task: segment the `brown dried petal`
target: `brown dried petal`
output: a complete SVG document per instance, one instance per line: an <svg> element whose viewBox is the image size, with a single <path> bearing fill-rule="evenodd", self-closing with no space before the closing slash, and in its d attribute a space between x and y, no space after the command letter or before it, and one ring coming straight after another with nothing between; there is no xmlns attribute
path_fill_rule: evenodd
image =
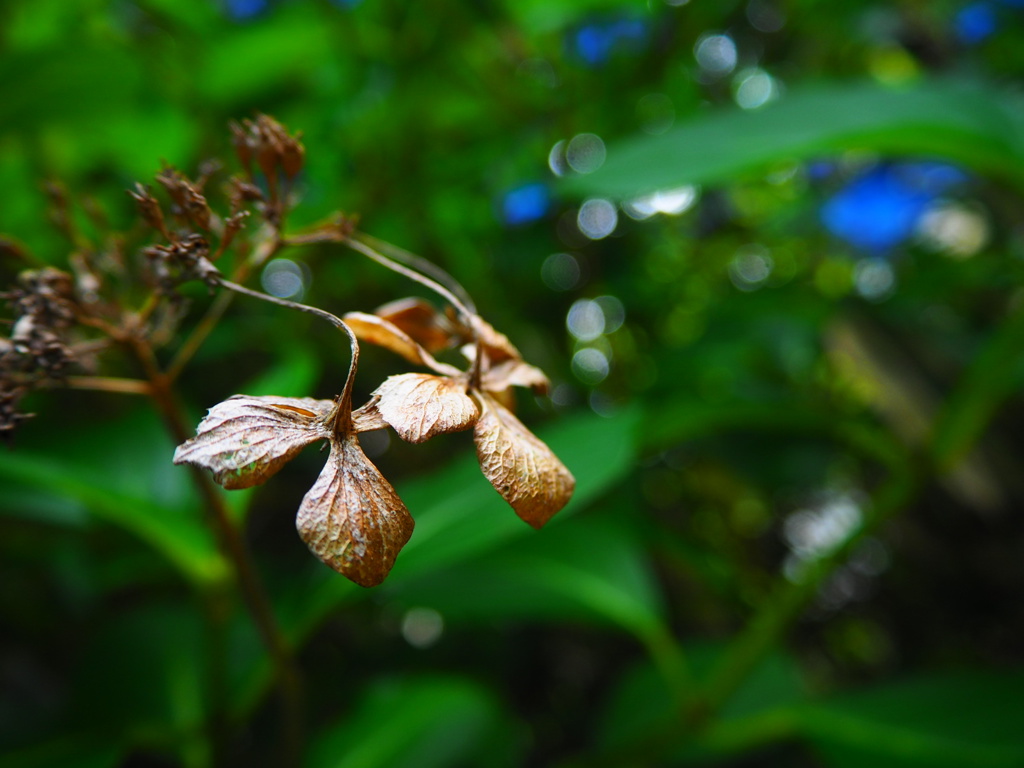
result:
<svg viewBox="0 0 1024 768"><path fill-rule="evenodd" d="M452 346L454 339L450 321L427 301L415 297L396 300L377 308L374 314L390 322L431 353L446 349Z"/></svg>
<svg viewBox="0 0 1024 768"><path fill-rule="evenodd" d="M483 373L481 385L484 390L491 393L500 393L512 386L530 388L535 393L541 395L546 394L550 387L550 382L547 377L540 369L519 360L511 359L490 368Z"/></svg>
<svg viewBox="0 0 1024 768"><path fill-rule="evenodd" d="M263 483L307 445L320 439L330 439L331 431L325 423L335 407L334 401L303 398L236 395L214 406L200 423L195 437L188 440L175 450L174 464L187 463L210 470L216 482L228 489L248 488Z"/></svg>
<svg viewBox="0 0 1024 768"><path fill-rule="evenodd" d="M464 379L415 373L393 375L382 383L373 394L379 401L376 406L383 419L406 441L416 443L423 442L434 435L466 429L475 422L479 414L479 408L467 392L467 384Z"/></svg>
<svg viewBox="0 0 1024 768"><path fill-rule="evenodd" d="M357 433L386 429L389 425L384 420L377 408L379 398L374 396L365 404L358 409L354 410L351 415L352 426L352 430Z"/></svg>
<svg viewBox="0 0 1024 768"><path fill-rule="evenodd" d="M354 433L332 440L331 451L327 464L314 485L302 501L296 522L300 536L314 554L329 566L361 586L371 587L381 583L389 572L398 553L412 535L414 523L406 508L392 487L362 451Z"/></svg>
<svg viewBox="0 0 1024 768"><path fill-rule="evenodd" d="M509 340L505 335L497 331L488 323L478 316L473 317L473 326L479 340L486 353L489 362L493 365L508 360L522 360L522 355L519 351Z"/></svg>
<svg viewBox="0 0 1024 768"><path fill-rule="evenodd" d="M479 400L481 415L475 426L474 437L481 469L489 481L522 519L535 528L540 528L570 500L576 482L570 472L547 446L534 435L508 410L485 394Z"/></svg>
<svg viewBox="0 0 1024 768"><path fill-rule="evenodd" d="M401 356L410 362L427 367L443 375L456 376L462 374L457 368L438 361L414 340L391 322L375 315L358 312L349 312L344 315L343 319L359 340L381 346Z"/></svg>

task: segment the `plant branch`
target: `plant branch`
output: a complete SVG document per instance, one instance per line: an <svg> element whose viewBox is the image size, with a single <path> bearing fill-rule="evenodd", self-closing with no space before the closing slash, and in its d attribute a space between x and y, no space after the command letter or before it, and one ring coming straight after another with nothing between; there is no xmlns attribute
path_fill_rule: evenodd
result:
<svg viewBox="0 0 1024 768"><path fill-rule="evenodd" d="M392 244L362 232L355 232L349 237L366 245L389 257L393 260L409 267L435 280L456 294L463 303L473 314L477 314L476 306L469 294L458 281L444 270L432 262Z"/></svg>
<svg viewBox="0 0 1024 768"><path fill-rule="evenodd" d="M115 393L143 395L148 396L152 394L149 382L144 380L109 377L77 376L69 376L66 380L67 386L73 389L102 391Z"/></svg>
<svg viewBox="0 0 1024 768"><path fill-rule="evenodd" d="M197 467L189 466L190 475L201 496L223 550L232 564L246 605L274 665L282 699L284 760L286 765L299 765L301 752L302 726L300 677L290 649L273 613L267 593L258 576L247 547L232 520L227 505L209 476ZM149 381L150 395L175 442L179 444L188 439L189 434L183 414L172 387L170 378L160 369L152 349L144 339L134 336L124 340L142 367Z"/></svg>
<svg viewBox="0 0 1024 768"><path fill-rule="evenodd" d="M347 236L341 239L342 243L366 256L377 263L426 287L438 294L456 308L470 327L473 327L472 319L476 316L476 312L471 310L451 291L436 281L411 268L397 262L380 253L360 240Z"/></svg>
<svg viewBox="0 0 1024 768"><path fill-rule="evenodd" d="M232 293L220 293L207 310L205 314L183 343L167 368L167 375L171 381L177 380L186 366L219 322L233 300ZM284 246L279 229L267 226L263 232L260 241L250 257L237 266L232 274L231 281L238 283L244 282L250 274L264 264Z"/></svg>
<svg viewBox="0 0 1024 768"><path fill-rule="evenodd" d="M351 329L342 319L331 313L313 306L303 304L256 291L224 279L220 279L219 284L228 290L284 307L314 315L324 320L345 333L349 340L351 352L350 363L345 385L339 400L343 411L351 411L351 396L355 373L358 367L359 347L356 337Z"/></svg>

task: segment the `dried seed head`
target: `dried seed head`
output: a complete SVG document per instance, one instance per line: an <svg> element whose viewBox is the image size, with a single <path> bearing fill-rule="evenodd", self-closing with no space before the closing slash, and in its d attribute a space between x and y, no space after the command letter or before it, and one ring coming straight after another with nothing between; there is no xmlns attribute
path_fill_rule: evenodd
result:
<svg viewBox="0 0 1024 768"><path fill-rule="evenodd" d="M155 178L166 189L174 204L176 214L185 217L195 225L205 230L209 230L211 213L208 203L197 187L190 182L184 175L171 166L167 164Z"/></svg>
<svg viewBox="0 0 1024 768"><path fill-rule="evenodd" d="M201 280L212 289L218 285L221 275L209 259L210 251L208 242L201 235L193 233L181 240L168 245L155 245L143 249L143 254L150 260L159 289L164 293L172 293L179 284L193 280Z"/></svg>
<svg viewBox="0 0 1024 768"><path fill-rule="evenodd" d="M250 177L252 174L251 165L255 147L255 140L250 131L249 131L237 122L233 121L228 124L232 135L231 141L239 161Z"/></svg>
<svg viewBox="0 0 1024 768"><path fill-rule="evenodd" d="M232 214L236 214L242 211L246 208L248 203L255 202L264 202L265 198L259 187L245 181L237 176L233 176L229 180L230 187L229 196L230 207Z"/></svg>
<svg viewBox="0 0 1024 768"><path fill-rule="evenodd" d="M165 226L162 209L158 201L152 194L148 187L136 182L134 191L128 189L128 194L135 200L140 216L146 224L169 239Z"/></svg>
<svg viewBox="0 0 1024 768"><path fill-rule="evenodd" d="M75 322L76 308L73 278L66 272L49 266L39 270L24 271L18 277L17 285L10 291L0 295L6 300L18 318L31 315L38 324L55 329L67 328Z"/></svg>

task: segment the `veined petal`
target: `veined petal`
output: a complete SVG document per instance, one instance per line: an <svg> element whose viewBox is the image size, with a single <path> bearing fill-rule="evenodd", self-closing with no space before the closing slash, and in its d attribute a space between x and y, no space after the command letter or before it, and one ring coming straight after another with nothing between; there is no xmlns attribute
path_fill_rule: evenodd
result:
<svg viewBox="0 0 1024 768"><path fill-rule="evenodd" d="M535 394L546 394L550 386L550 382L546 375L538 368L520 360L510 359L492 366L483 373L481 385L486 392L499 393L505 391L511 386L530 388Z"/></svg>
<svg viewBox="0 0 1024 768"><path fill-rule="evenodd" d="M463 430L472 425L479 415L478 406L467 392L467 384L464 379L415 373L393 375L382 383L372 395L379 400L376 407L383 418L404 440L415 443L422 442L437 434Z"/></svg>
<svg viewBox="0 0 1024 768"><path fill-rule="evenodd" d="M454 342L451 322L430 303L420 298L412 297L392 301L379 307L374 311L375 315L391 323L431 353L450 348Z"/></svg>
<svg viewBox="0 0 1024 768"><path fill-rule="evenodd" d="M187 463L210 470L216 482L229 489L242 489L263 483L307 445L318 440L330 438L330 428L324 424L336 406L335 401L304 398L235 395L212 407L198 426L197 435L176 448L174 464Z"/></svg>
<svg viewBox="0 0 1024 768"><path fill-rule="evenodd" d="M548 446L531 433L512 413L485 393L478 398L481 414L475 425L474 434L478 459L484 475L521 518L535 528L540 528L571 499L576 480Z"/></svg>
<svg viewBox="0 0 1024 768"><path fill-rule="evenodd" d="M491 365L497 364L507 360L522 360L522 355L519 351L510 341L507 336L497 331L488 323L478 316L473 317L473 327Z"/></svg>
<svg viewBox="0 0 1024 768"><path fill-rule="evenodd" d="M427 367L442 375L459 375L460 371L453 366L437 361L434 357L402 330L389 321L375 315L358 312L349 312L344 315L343 319L358 339L383 347L401 356L410 362Z"/></svg>
<svg viewBox="0 0 1024 768"><path fill-rule="evenodd" d="M356 435L352 433L332 439L330 455L326 466L313 486L303 499L296 518L298 532L311 551L327 565L361 586L370 587L380 584L386 577L393 565L398 553L412 535L414 523L405 506L393 488L361 450Z"/></svg>
<svg viewBox="0 0 1024 768"><path fill-rule="evenodd" d="M384 420L377 407L380 398L373 396L367 403L352 412L352 428L354 432L359 433L378 430L385 429L389 426Z"/></svg>

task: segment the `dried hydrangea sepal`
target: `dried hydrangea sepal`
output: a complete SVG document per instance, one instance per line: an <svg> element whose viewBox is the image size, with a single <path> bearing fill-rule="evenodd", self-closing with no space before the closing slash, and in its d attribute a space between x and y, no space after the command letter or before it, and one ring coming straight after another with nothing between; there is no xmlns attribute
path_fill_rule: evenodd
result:
<svg viewBox="0 0 1024 768"><path fill-rule="evenodd" d="M261 484L271 477L306 446L320 439L329 439L331 432L325 424L336 407L334 401L305 398L235 395L212 407L197 428L197 435L179 446L174 453L174 464L191 464L211 471L216 482L228 489L242 489Z"/></svg>
<svg viewBox="0 0 1024 768"><path fill-rule="evenodd" d="M392 375L372 393L378 400L376 407L384 421L393 428L405 441L419 443L439 434L464 430L473 425L478 417L479 409L468 393L466 379L415 373Z"/></svg>
<svg viewBox="0 0 1024 768"><path fill-rule="evenodd" d="M328 566L363 587L379 585L389 573L399 552L411 536L415 522L393 488L363 453L355 434L351 433L332 440L329 460L316 482L303 499L296 520L297 529L302 539L313 553Z"/></svg>
<svg viewBox="0 0 1024 768"><path fill-rule="evenodd" d="M507 409L492 398L485 395L478 398L481 414L474 428L474 438L481 470L494 487L515 511L518 516L534 528L540 528L568 503L574 491L575 481L573 476L546 444L534 435Z"/></svg>

